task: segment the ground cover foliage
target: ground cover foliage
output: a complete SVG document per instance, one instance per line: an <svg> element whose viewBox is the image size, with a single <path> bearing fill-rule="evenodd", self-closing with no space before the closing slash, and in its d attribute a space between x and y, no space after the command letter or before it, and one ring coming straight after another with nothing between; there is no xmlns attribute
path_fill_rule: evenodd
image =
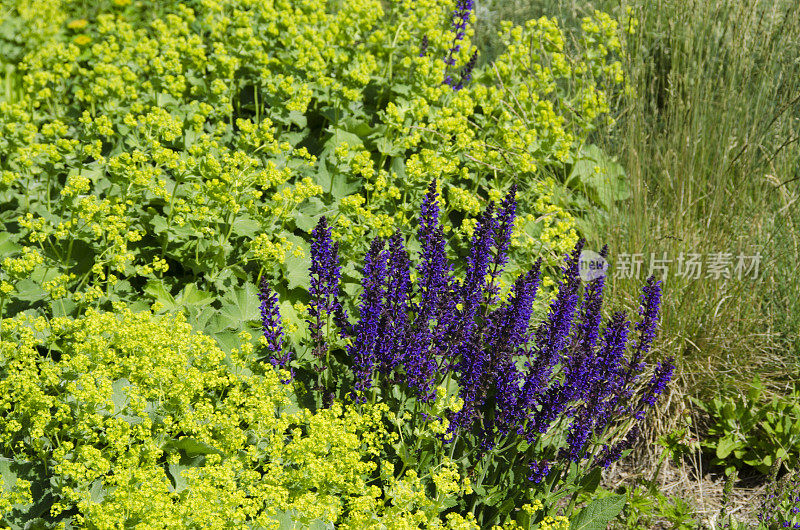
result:
<svg viewBox="0 0 800 530"><path fill-rule="evenodd" d="M607 14L587 8L566 31L554 17L493 24L490 48L473 31L488 19L473 2L137 2L2 2L0 24L1 67L0 137L0 378L3 400L0 506L3 523L14 528L216 527L487 528L496 523L529 528L600 528L613 518L636 522L642 498L598 489L601 468L622 454L669 376L670 363L655 364L620 387L631 401L615 409L603 386L642 367L658 312L661 288L652 281L632 287L622 305L640 314L630 360L620 357L629 325L622 314L601 322L602 281L579 290L576 274L579 235L603 242L603 225L630 194L625 173L601 139L615 130L614 104L631 94L630 61L637 11L623 9ZM742 410L713 405L721 417L708 442L719 457L768 468L776 456L796 462L794 426L780 415L792 406L776 400L756 423ZM421 359L398 355L412 338L432 355L458 360L447 379L429 380ZM503 381L482 380L478 358L498 347L498 329L510 330ZM434 253L440 266L449 260L437 311L412 297L429 292ZM429 331L448 319L463 323L450 346ZM794 522L777 494L768 510ZM765 428L785 451L777 455L763 438ZM332 281L332 241L340 260ZM430 262L417 270L403 256ZM488 282L478 270L494 262ZM458 304L450 316L440 310L450 302ZM376 342L375 329L394 332ZM797 485L786 477L782 495ZM587 386L574 384L587 369Z"/></svg>

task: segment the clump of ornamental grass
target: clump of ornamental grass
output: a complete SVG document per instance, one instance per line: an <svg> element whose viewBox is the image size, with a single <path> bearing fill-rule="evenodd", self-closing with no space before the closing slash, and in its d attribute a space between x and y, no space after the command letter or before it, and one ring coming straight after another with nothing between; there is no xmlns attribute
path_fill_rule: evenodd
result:
<svg viewBox="0 0 800 530"><path fill-rule="evenodd" d="M357 320L347 314L339 289L341 263L326 220L323 216L312 233L309 320L311 363L302 364L286 352L276 296L263 281L261 295L267 360L276 366L292 369L293 376L308 382L308 393L316 403L330 404L336 396L359 404L383 402L409 422L396 424L403 442L394 446L396 458L423 475L445 459L456 461L470 477L477 477L474 490L451 509L473 513L481 526L508 520L514 507L536 499L551 507L538 515L551 517L555 500L573 494L565 516L571 516L579 492L595 488L601 471L628 451L638 435L638 425L672 377L673 359L660 362L644 377L647 355L655 337L661 297L661 285L651 276L642 291L638 322L631 324L624 312L614 312L602 326L603 276L581 285L579 267L582 239L565 259L562 278L546 319L537 326L531 326L532 307L541 281L542 260L518 276L509 293L501 294L499 278L508 261L508 249L516 214L515 185L499 204L490 203L477 221L463 277L457 277L446 253L446 241L440 221L437 187L432 181L422 203L417 234L421 251L413 265L400 232L388 238L374 238L364 259ZM437 387L461 399L462 407L443 418L420 414L420 407L434 398ZM447 427L435 439L415 440L415 433L431 420Z"/></svg>

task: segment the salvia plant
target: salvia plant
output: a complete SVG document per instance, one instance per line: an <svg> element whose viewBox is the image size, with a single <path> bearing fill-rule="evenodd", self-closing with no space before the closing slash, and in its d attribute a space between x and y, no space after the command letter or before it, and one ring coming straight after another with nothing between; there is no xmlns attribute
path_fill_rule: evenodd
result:
<svg viewBox="0 0 800 530"><path fill-rule="evenodd" d="M605 280L602 276L583 286L579 274L579 259L584 243L581 239L564 261L563 275L546 317L538 326L532 326L533 303L541 282L541 260L519 275L508 293L502 293L499 278L508 261L508 249L516 213L515 185L497 206L491 201L478 219L462 277L456 277L454 264L447 258L445 233L440 222L437 186L433 181L422 202L417 235L420 249L414 264L401 234L373 239L363 260L362 287L357 303L358 319L347 314L339 289L340 263L327 220L322 216L312 234L309 321L311 357L291 359L286 350L275 293L262 281L261 298L267 361L289 370L307 385L307 398L318 406L329 406L336 397L358 404L384 402L408 422L396 422L404 443L393 446L405 469L413 466L421 474L438 466L443 459L455 460L475 482L474 491L451 510L469 510L483 526L508 518L514 508L536 498L552 508L560 497L572 496L565 515L572 516L578 493L596 488L602 470L630 449L639 432L637 425L664 390L674 371L673 359L660 362L644 377L646 360L656 333L661 295L660 283L649 277L643 289L638 320L632 325L623 311L614 313L603 324L602 307ZM436 389L443 389L462 405L445 417L432 417L417 412L435 397ZM431 420L443 426L436 440L415 440L414 433ZM602 499L611 518L622 506L619 498Z"/></svg>
<svg viewBox="0 0 800 530"><path fill-rule="evenodd" d="M795 471L790 471L779 478L779 472L782 468L782 458L777 458L771 467L767 476L767 486L758 499L756 517L759 524L755 526L747 524L737 519L728 512L731 491L738 476L738 471L734 469L727 477L724 489L721 509L716 519L709 526L714 529L725 529L742 530L754 528L761 530L774 530L786 528L800 529L800 474Z"/></svg>
<svg viewBox="0 0 800 530"><path fill-rule="evenodd" d="M778 481L778 472L781 467L781 459L777 459L770 471L769 484L759 504L758 519L761 525L771 530L781 528L800 528L800 474L793 472L787 473Z"/></svg>

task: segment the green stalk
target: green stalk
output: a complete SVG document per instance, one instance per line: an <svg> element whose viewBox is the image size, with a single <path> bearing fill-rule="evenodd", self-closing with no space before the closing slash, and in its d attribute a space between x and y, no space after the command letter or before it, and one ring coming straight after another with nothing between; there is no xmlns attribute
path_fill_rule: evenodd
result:
<svg viewBox="0 0 800 530"><path fill-rule="evenodd" d="M166 249L167 243L169 239L169 230L171 227L171 223L174 216L174 203L183 175L181 174L176 177L175 185L171 194L169 207L169 211L167 219L167 229L162 246L160 258L164 260Z"/></svg>
<svg viewBox="0 0 800 530"><path fill-rule="evenodd" d="M256 123L260 125L260 109L258 99L258 95L259 91L258 86L254 86L254 100L256 119Z"/></svg>
<svg viewBox="0 0 800 530"><path fill-rule="evenodd" d="M4 308L6 299L6 295L0 295L0 342L2 342L2 326L4 315Z"/></svg>

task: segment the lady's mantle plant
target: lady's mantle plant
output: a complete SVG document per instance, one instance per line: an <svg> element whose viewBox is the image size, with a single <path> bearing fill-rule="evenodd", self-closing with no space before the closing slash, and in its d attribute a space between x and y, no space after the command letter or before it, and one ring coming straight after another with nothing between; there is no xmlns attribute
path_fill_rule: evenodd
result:
<svg viewBox="0 0 800 530"><path fill-rule="evenodd" d="M278 380L289 376L254 362L250 336L243 336L241 346L225 354L210 336L195 331L182 314L155 316L148 312L135 312L120 302L113 313L89 310L80 318L58 317L48 320L22 313L0 321L0 527L5 528L244 528L279 529L290 518L301 528L330 527L357 530L373 527L478 530L473 519L452 514L440 519L443 505L470 488L453 462L445 462L426 477L409 470L401 477L394 476L394 465L374 458L398 436L385 430L386 404L346 408L338 404L315 413L298 408L292 400L293 387ZM379 465L385 488L380 489L370 482ZM450 406L439 398L428 410L438 414ZM426 483L437 484L436 496L426 494Z"/></svg>
<svg viewBox="0 0 800 530"><path fill-rule="evenodd" d="M322 217L312 234L309 324L316 382L310 381L316 402L330 403L338 388L341 397L360 403L382 401L412 422L397 424L405 443L393 445L405 468L414 466L420 474L437 467L443 458L454 459L478 480L473 494L452 509L474 512L481 526L506 519L514 507L538 497L549 507L557 498L574 493L567 515L571 514L578 491L596 484L601 468L617 460L637 437L637 425L671 378L674 367L672 360L657 363L649 379L643 377L645 360L655 336L661 293L660 284L650 277L642 291L639 321L632 326L623 312L615 312L601 327L604 278L595 279L582 288L579 276L579 257L584 243L580 240L565 261L562 279L545 321L531 328L533 302L540 284L541 260L519 276L508 294L501 294L499 278L505 264L516 213L515 186L496 207L491 201L476 223L463 278L456 278L446 255L446 242L440 221L437 187L432 181L422 203L418 232L420 250L417 263L413 266L401 234L373 240L364 259L358 319L353 321L343 309L339 291L340 264L326 219ZM276 295L262 282L262 314L269 361L278 366L304 368L298 361L290 361L284 347ZM432 400L439 385L460 398L464 406L446 418L417 414L420 405ZM436 439L414 440L419 424L433 420L443 426ZM300 371L295 376L313 380L313 373Z"/></svg>

